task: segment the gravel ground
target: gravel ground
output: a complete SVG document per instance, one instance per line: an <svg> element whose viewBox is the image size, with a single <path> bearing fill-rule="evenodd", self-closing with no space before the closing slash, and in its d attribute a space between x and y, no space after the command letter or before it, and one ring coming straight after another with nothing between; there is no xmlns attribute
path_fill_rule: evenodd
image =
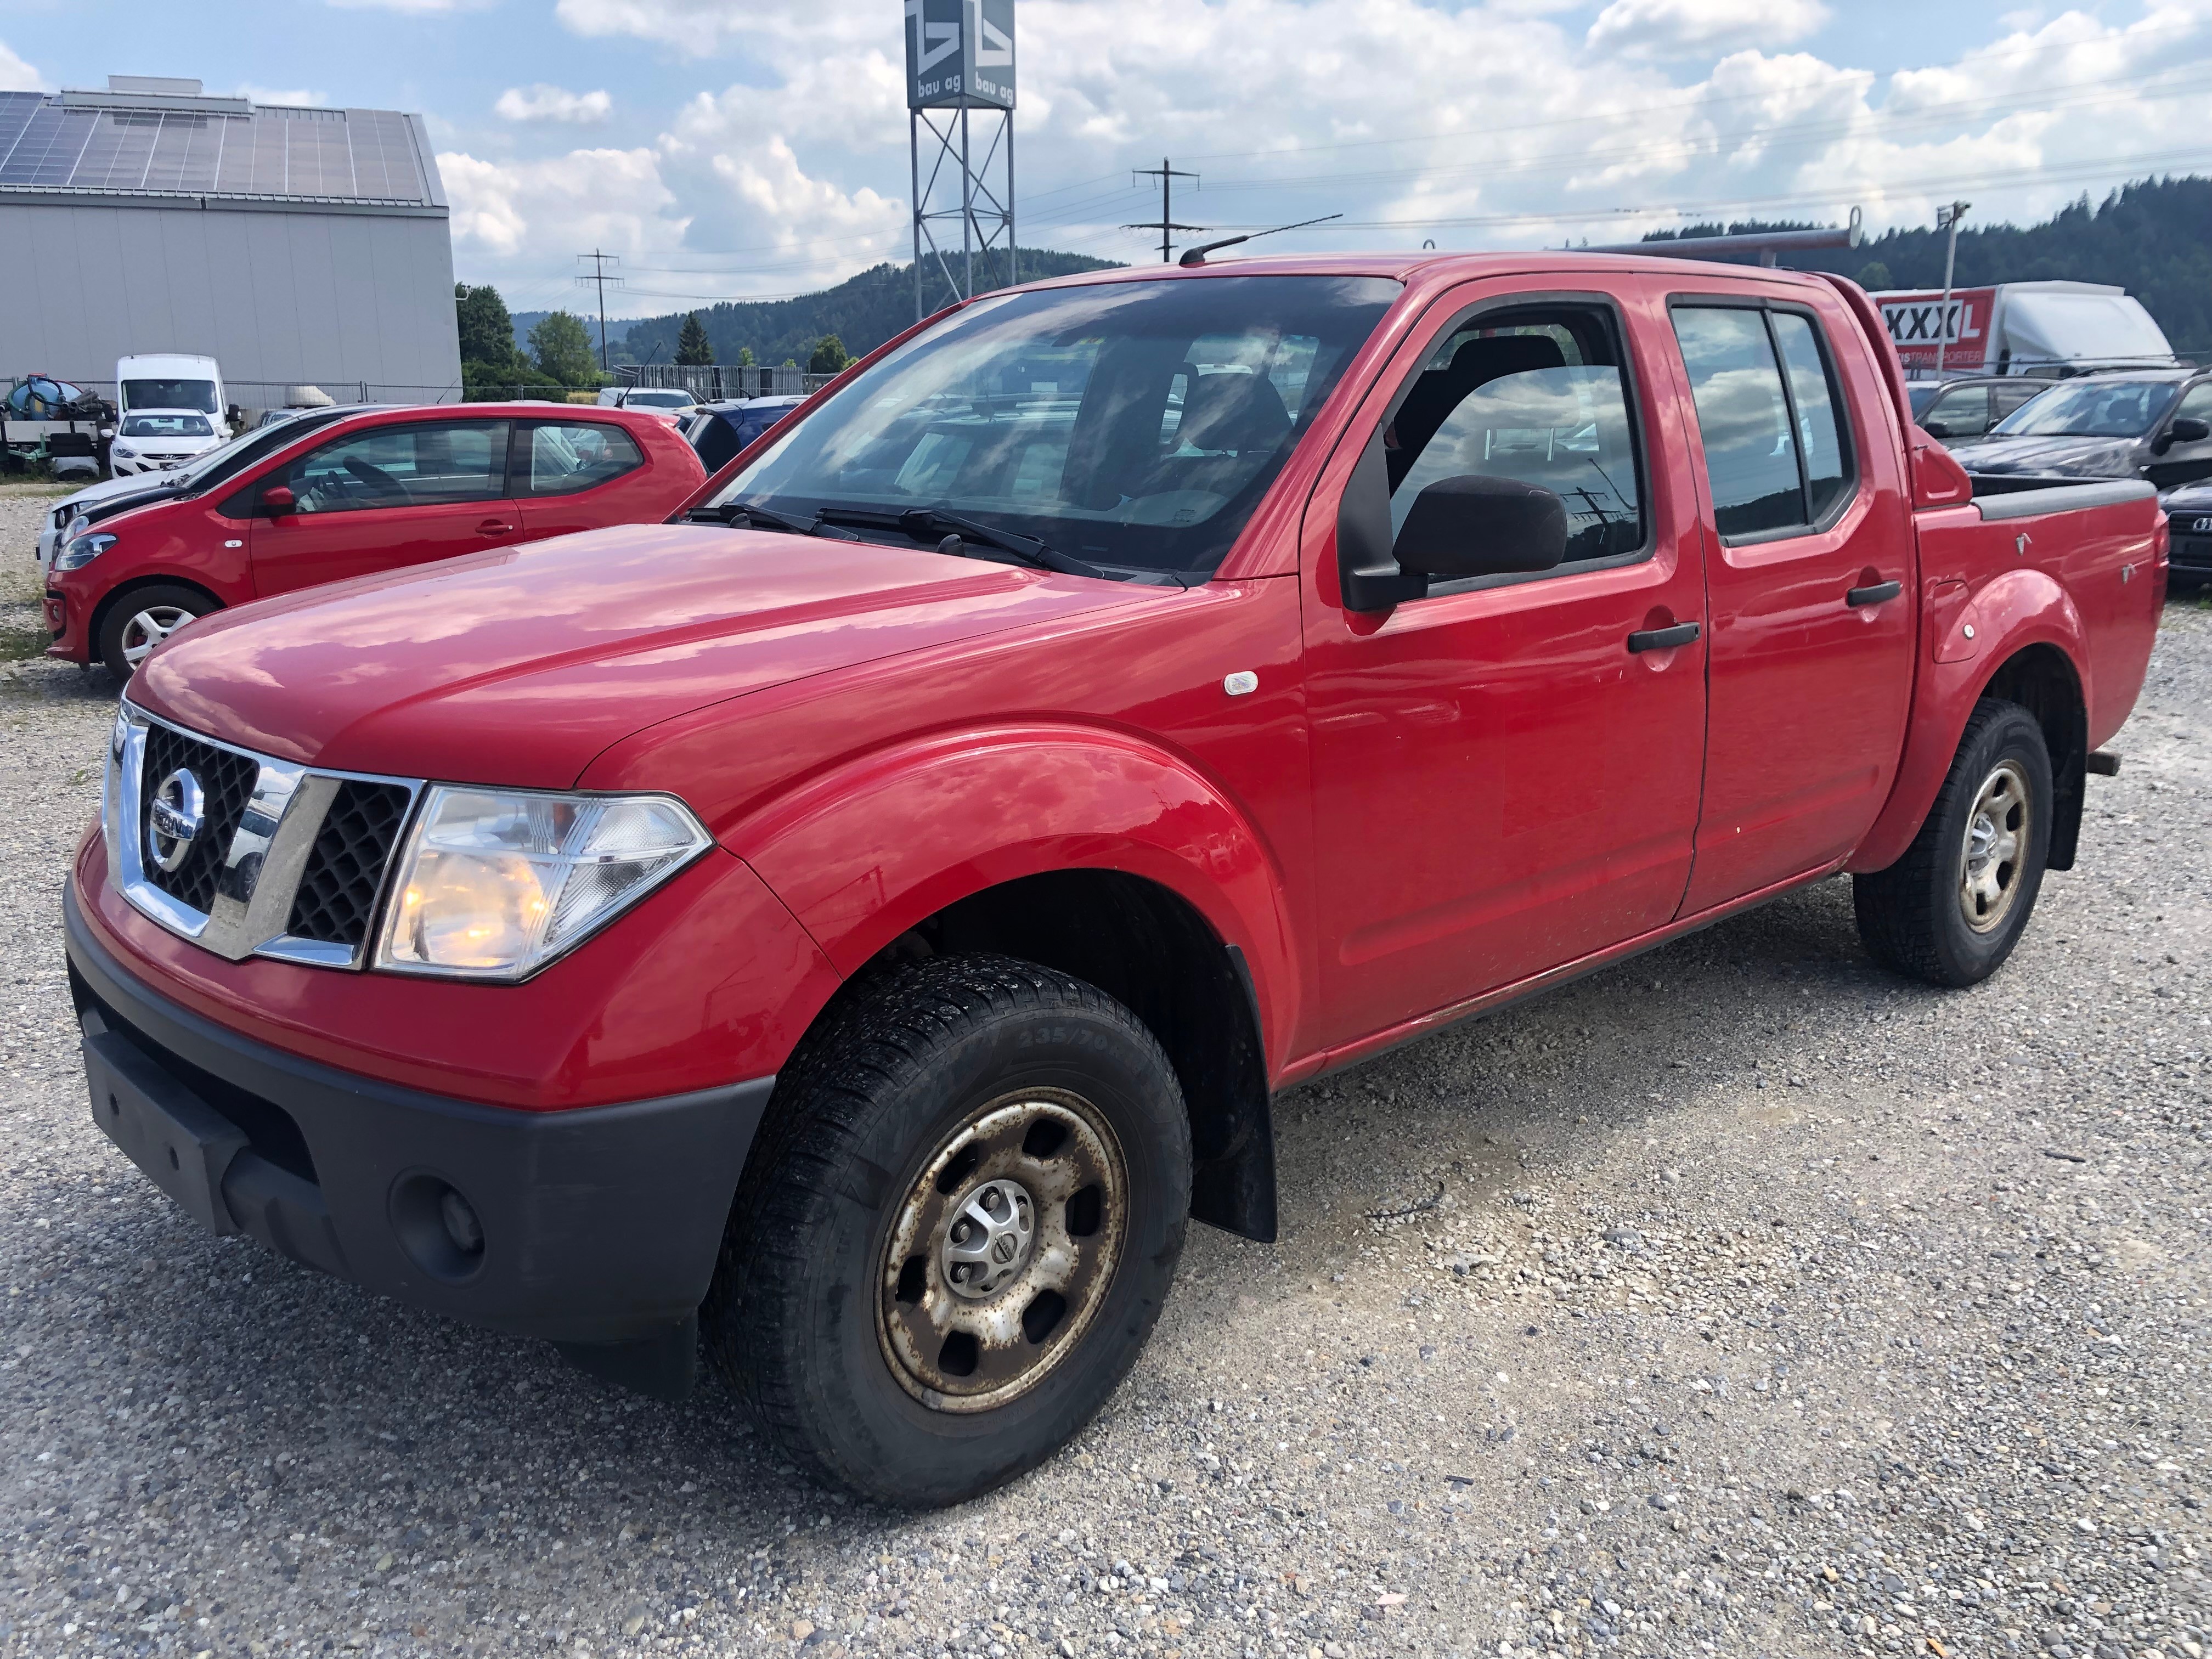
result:
<svg viewBox="0 0 2212 1659"><path fill-rule="evenodd" d="M2095 780L2079 871L2051 878L2023 948L1985 988L1941 994L1876 972L1855 940L1845 885L1832 882L1577 986L1280 1100L1284 1239L1262 1248L1198 1228L1152 1347L1100 1420L1046 1469L990 1498L934 1516L877 1512L814 1491L762 1451L716 1388L681 1409L632 1400L567 1370L547 1350L438 1322L191 1227L88 1124L61 968L57 892L69 848L94 803L111 682L38 660L0 667L0 959L16 1013L0 1056L0 1652L30 1655L530 1652L605 1656L811 1649L816 1655L1788 1655L2049 1653L2059 1659L2201 1659L2205 1605L2208 940L2212 926L2212 611L2174 603L2118 780ZM11 626L31 509L0 496Z"/></svg>

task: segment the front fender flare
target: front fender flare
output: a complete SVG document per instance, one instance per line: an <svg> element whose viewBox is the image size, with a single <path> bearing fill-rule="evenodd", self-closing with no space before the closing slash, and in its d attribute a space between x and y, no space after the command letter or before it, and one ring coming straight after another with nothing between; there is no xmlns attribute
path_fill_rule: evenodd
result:
<svg viewBox="0 0 2212 1659"><path fill-rule="evenodd" d="M2055 580L2039 569L2007 571L1964 597L1941 595L1941 578L1923 583L1920 665L1900 763L1887 801L1844 867L1855 874L1886 869L1905 853L1936 800L1977 702L2002 667L2022 651L2041 645L2054 647L2069 665L2086 706L2090 691L2085 629L2072 599ZM1974 638L1967 642L1962 630L1971 623Z"/></svg>
<svg viewBox="0 0 2212 1659"><path fill-rule="evenodd" d="M1298 982L1283 876L1268 844L1224 789L1188 761L1118 731L1071 724L1036 723L963 731L915 740L860 757L817 777L732 826L722 837L799 918L841 974L849 976L897 938L958 899L1026 876L1082 868L1115 870L1158 883L1190 903L1224 944L1240 950L1250 975L1273 1075L1297 1026Z"/></svg>

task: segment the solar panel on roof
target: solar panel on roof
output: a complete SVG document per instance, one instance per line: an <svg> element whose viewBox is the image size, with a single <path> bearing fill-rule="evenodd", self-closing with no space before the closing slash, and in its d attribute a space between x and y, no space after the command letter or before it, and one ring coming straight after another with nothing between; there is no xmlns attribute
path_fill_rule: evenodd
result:
<svg viewBox="0 0 2212 1659"><path fill-rule="evenodd" d="M0 189L333 200L427 204L432 200L410 122L398 112L266 106L246 114L76 106L40 94L0 93Z"/></svg>

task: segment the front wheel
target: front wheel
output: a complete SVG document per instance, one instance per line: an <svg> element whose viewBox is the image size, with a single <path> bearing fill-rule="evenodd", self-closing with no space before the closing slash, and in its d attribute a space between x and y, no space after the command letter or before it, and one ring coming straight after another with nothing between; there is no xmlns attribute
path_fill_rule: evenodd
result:
<svg viewBox="0 0 2212 1659"><path fill-rule="evenodd" d="M148 654L167 637L195 619L220 607L206 594L181 586L165 584L131 591L114 602L102 621L98 644L101 659L118 679L129 679Z"/></svg>
<svg viewBox="0 0 2212 1659"><path fill-rule="evenodd" d="M1088 1422L1133 1364L1160 1312L1182 1246L1191 1173L1188 1124L1177 1079L1156 1040L1129 1011L1092 985L1002 957L950 957L906 965L884 976L812 1036L785 1073L738 1194L705 1316L709 1352L781 1446L821 1476L872 1498L908 1506L952 1504L1000 1484L1044 1460Z"/></svg>
<svg viewBox="0 0 2212 1659"><path fill-rule="evenodd" d="M2003 700L1984 697L1971 716L1948 775L1916 838L1904 856L1888 869L1854 878L1855 913L1862 939L1875 958L1897 971L1945 987L1967 987L1988 976L2009 957L2032 913L2045 872L2052 825L2054 791L2051 765L2041 727L2024 707Z"/></svg>

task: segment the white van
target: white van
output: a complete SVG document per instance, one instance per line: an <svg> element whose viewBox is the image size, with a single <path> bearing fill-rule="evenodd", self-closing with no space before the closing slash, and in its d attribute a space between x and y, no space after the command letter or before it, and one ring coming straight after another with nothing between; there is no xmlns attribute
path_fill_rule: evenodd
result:
<svg viewBox="0 0 2212 1659"><path fill-rule="evenodd" d="M211 357L167 354L125 356L116 363L118 420L110 453L110 472L118 477L173 471L225 443L230 436L227 399L217 362Z"/></svg>

